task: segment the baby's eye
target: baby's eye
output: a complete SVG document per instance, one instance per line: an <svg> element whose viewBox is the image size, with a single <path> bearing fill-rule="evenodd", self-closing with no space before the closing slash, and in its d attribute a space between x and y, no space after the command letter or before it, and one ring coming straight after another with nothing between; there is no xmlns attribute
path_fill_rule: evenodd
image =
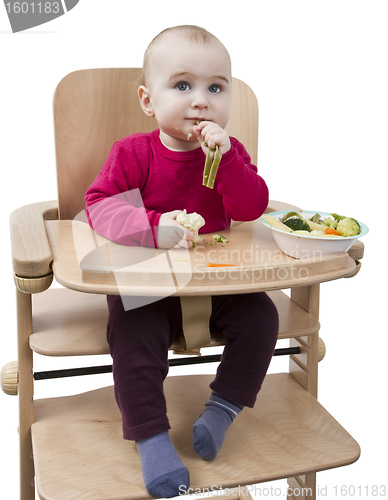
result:
<svg viewBox="0 0 388 500"><path fill-rule="evenodd" d="M217 93L221 91L221 86L217 84L212 84L211 86L210 84L208 91L209 89L209 92L213 93Z"/></svg>
<svg viewBox="0 0 388 500"><path fill-rule="evenodd" d="M177 90L184 91L189 90L190 88L189 84L186 82L180 82L176 84L175 87Z"/></svg>

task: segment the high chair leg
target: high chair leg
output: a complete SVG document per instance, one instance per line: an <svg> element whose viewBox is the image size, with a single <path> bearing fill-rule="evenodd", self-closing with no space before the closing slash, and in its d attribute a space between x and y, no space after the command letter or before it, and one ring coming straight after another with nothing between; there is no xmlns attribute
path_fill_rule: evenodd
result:
<svg viewBox="0 0 388 500"><path fill-rule="evenodd" d="M319 338L318 333L314 335L290 339L290 346L295 347L300 347L300 354L290 356L290 360L289 364L290 372L299 383L309 392L315 397L317 397L318 380L318 358ZM311 473L300 477L288 478L289 491L293 494L287 496L287 500L316 500L316 473ZM319 305L320 285L316 284L303 287L298 287L291 290L291 299L308 312L312 314L319 320Z"/></svg>
<svg viewBox="0 0 388 500"><path fill-rule="evenodd" d="M29 344L29 337L32 332L32 303L30 294L24 293L17 289L17 317L18 339L18 360L19 382L18 395L19 393L19 424L20 446L20 496L21 500L35 500L34 475L34 469L32 453L31 431L31 427L34 421L33 390L33 354Z"/></svg>
<svg viewBox="0 0 388 500"><path fill-rule="evenodd" d="M290 372L301 385L315 397L317 397L318 379L318 356L319 338L318 333L314 335L298 337L290 339L290 347L300 347L300 354L290 356L290 361L289 366ZM305 310L319 319L319 302L320 284L309 285L309 286L293 288L291 291L291 299Z"/></svg>

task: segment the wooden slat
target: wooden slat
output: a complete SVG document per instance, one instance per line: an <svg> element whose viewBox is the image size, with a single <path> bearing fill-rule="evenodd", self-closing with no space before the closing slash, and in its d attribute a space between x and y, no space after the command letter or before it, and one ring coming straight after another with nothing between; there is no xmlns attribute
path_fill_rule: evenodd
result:
<svg viewBox="0 0 388 500"><path fill-rule="evenodd" d="M19 427L20 449L20 495L23 500L34 500L34 492L33 482L34 472L34 465L32 457L31 430L31 426L34 421L34 410L33 397L34 393L32 373L33 371L33 353L29 347L28 340L32 330L32 319L31 296L16 289L17 313L18 345L18 385L19 407Z"/></svg>
<svg viewBox="0 0 388 500"><path fill-rule="evenodd" d="M290 372L301 385L315 397L317 397L318 383L318 336L306 338L291 339L290 346L299 346L301 350L300 354L291 356L289 363ZM318 284L308 286L295 288L291 290L291 297L298 305L311 314L318 320L319 316L319 307L320 285Z"/></svg>
<svg viewBox="0 0 388 500"><path fill-rule="evenodd" d="M106 339L106 329L108 313L105 295L85 294L66 289L49 289L48 291L33 296L33 333L30 337L30 346L32 350L40 354L53 356L84 355L92 354L96 355L109 353L109 349ZM279 339L301 336L311 335L318 332L319 323L314 316L308 313L296 304L282 291L271 291L269 295L277 307L279 313L280 325ZM224 345L222 336L213 332L213 336L210 346ZM181 343L178 338L171 348L177 350L181 349Z"/></svg>
<svg viewBox="0 0 388 500"><path fill-rule="evenodd" d="M211 376L167 377L165 385L171 438L190 474L192 488L209 488L214 485L229 488L300 475L352 463L358 459L360 452L358 444L319 403L288 374L277 374L267 376L254 409L244 409L228 432L223 447L216 460L209 462L199 459L192 450L192 424L202 410L209 396ZM36 402L36 420L32 427L33 444L38 492L42 500L67 500L74 498L85 500L140 500L149 498L143 483L138 453L133 442L122 440L121 417L115 401L112 386L85 394Z"/></svg>

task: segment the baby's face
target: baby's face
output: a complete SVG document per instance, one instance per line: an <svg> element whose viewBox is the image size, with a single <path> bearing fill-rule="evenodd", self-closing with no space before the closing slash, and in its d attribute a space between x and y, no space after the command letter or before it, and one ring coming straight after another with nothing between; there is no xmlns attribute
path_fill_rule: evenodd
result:
<svg viewBox="0 0 388 500"><path fill-rule="evenodd" d="M185 150L191 150L200 146L192 132L193 126L197 120L213 121L224 129L229 119L231 96L231 72L230 59L228 54L222 45L212 41L206 44L198 43L179 37L169 37L158 46L152 56L151 66L146 84L150 94L150 105L158 123L163 142L172 149Z"/></svg>

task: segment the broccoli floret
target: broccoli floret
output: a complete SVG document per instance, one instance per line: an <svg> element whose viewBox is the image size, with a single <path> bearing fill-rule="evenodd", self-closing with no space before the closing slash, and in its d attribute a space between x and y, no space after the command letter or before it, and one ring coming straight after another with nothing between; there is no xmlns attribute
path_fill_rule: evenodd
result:
<svg viewBox="0 0 388 500"><path fill-rule="evenodd" d="M347 217L346 217L340 220L339 221L336 229L340 234L341 236L346 237L355 236L359 234L361 230L361 228L358 222L358 221L353 218Z"/></svg>
<svg viewBox="0 0 388 500"><path fill-rule="evenodd" d="M300 213L295 211L291 211L284 215L280 220L280 221L294 231L304 230L310 232L311 232L311 229L308 223L305 221Z"/></svg>
<svg viewBox="0 0 388 500"><path fill-rule="evenodd" d="M222 235L215 234L217 235L213 235L213 239L215 242L219 242L224 243L228 241L227 238L226 238Z"/></svg>
<svg viewBox="0 0 388 500"><path fill-rule="evenodd" d="M228 242L227 238L222 235L216 234L212 236L212 240L214 240L207 243L205 244L210 246L219 242L220 243L224 243ZM222 246L224 246L223 244Z"/></svg>
<svg viewBox="0 0 388 500"><path fill-rule="evenodd" d="M286 225L291 229L294 231L305 230L311 233L311 229L307 222L299 218L290 218L283 222Z"/></svg>

